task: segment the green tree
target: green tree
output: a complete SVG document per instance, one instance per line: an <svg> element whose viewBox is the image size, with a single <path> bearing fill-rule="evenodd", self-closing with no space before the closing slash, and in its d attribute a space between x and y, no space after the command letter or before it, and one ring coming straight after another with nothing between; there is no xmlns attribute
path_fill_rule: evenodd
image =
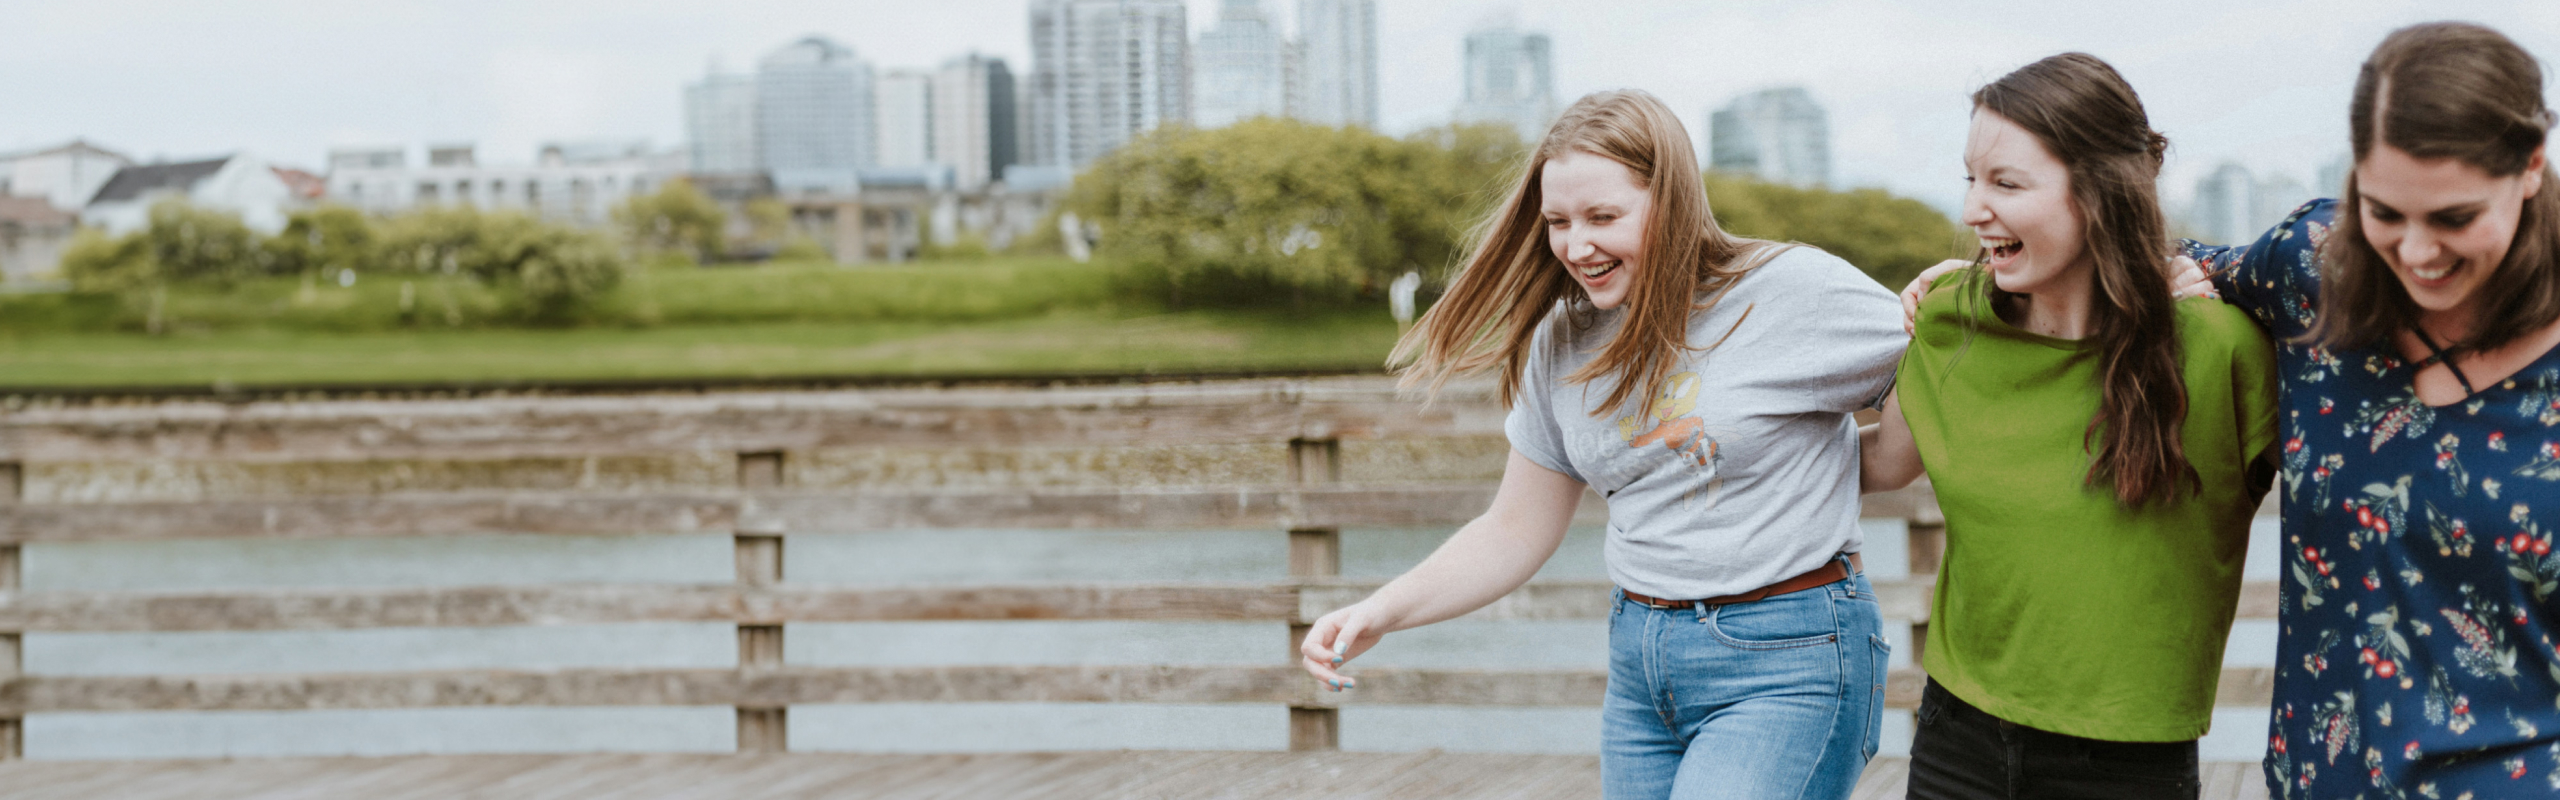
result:
<svg viewBox="0 0 2560 800"><path fill-rule="evenodd" d="M1736 235L1813 245L1850 262L1887 287L1898 291L1925 268L1945 259L1969 256L1973 237L1941 213L1919 201L1872 188L1837 191L1769 183L1742 176L1710 172L1705 178L1709 203L1720 226Z"/></svg>
<svg viewBox="0 0 2560 800"><path fill-rule="evenodd" d="M628 269L627 262L611 244L595 234L545 223L522 213L509 211L485 212L466 206L425 209L393 219L384 234L385 267L448 280L473 280L516 287L522 300L521 315L529 320L551 322L567 320L579 307L599 299L618 285Z"/></svg>
<svg viewBox="0 0 2560 800"><path fill-rule="evenodd" d="M114 295L131 310L142 314L146 332L156 335L163 331L167 276L153 257L148 243L140 232L119 236L110 235L99 229L83 227L61 255L60 270L78 292Z"/></svg>
<svg viewBox="0 0 2560 800"><path fill-rule="evenodd" d="M1080 174L1062 207L1101 227L1098 255L1133 267L1152 282L1140 284L1174 302L1247 303L1343 296L1373 290L1405 270L1437 268L1455 258L1466 225L1484 204L1484 184L1518 153L1518 143L1481 128L1443 129L1400 141L1357 127L1336 128L1264 117L1209 131L1170 126L1136 139Z"/></svg>
<svg viewBox="0 0 2560 800"><path fill-rule="evenodd" d="M717 203L685 179L667 181L657 192L633 197L613 212L615 223L634 244L644 252L685 254L700 264L716 259L724 252L724 232L728 215Z"/></svg>
<svg viewBox="0 0 2560 800"><path fill-rule="evenodd" d="M233 213L200 207L175 198L155 203L149 211L148 224L141 234L149 255L170 281L206 281L222 286L266 272L269 261L258 237Z"/></svg>
<svg viewBox="0 0 2560 800"><path fill-rule="evenodd" d="M357 209L335 204L291 212L285 227L263 244L270 258L270 268L274 273L312 275L347 270L370 272L380 269L381 237L374 220Z"/></svg>

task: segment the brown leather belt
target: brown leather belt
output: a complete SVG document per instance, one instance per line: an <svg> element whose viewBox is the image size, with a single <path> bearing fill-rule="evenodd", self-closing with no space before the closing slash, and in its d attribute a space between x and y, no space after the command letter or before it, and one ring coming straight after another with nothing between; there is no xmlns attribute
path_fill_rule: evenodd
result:
<svg viewBox="0 0 2560 800"><path fill-rule="evenodd" d="M1711 606L1755 602L1770 596L1795 592L1827 585L1850 578L1849 567L1842 564L1840 560L1834 559L1811 571L1746 593L1695 600L1663 600L1620 589L1627 599L1655 609L1684 609L1700 605ZM1852 564L1858 562L1857 554L1849 554Z"/></svg>

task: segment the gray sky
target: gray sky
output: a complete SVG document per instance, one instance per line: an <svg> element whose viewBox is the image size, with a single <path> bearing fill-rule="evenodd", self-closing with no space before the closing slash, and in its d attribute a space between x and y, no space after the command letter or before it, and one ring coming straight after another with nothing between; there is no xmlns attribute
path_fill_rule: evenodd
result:
<svg viewBox="0 0 2560 800"><path fill-rule="evenodd" d="M528 161L539 141L585 137L646 138L668 147L682 141L681 88L715 61L736 70L803 33L833 36L879 68L926 67L970 50L1003 56L1019 71L1028 70L1027 0L391 0L232 0L205 2L0 0L0 150L49 144L79 136L148 160L247 150L283 163L318 167L330 145L477 141L484 161ZM2427 19L2459 18L2491 23L2551 64L2560 58L2560 2L2479 0L2156 0L2107 4L2021 0L1774 0L1770 2L1619 0L1603 3L1379 0L1383 127L1396 134L1446 121L1461 92L1461 41L1467 30L1500 19L1553 36L1560 97L1624 86L1661 95L1700 136L1707 110L1749 90L1785 83L1805 84L1831 114L1836 180L1851 186L1882 186L1948 207L1961 192L1960 150L1969 91L2009 69L2053 52L2084 49L2126 72L2174 148L2163 190L2174 204L2189 196L2195 177L2226 159L2311 182L2319 166L2345 151L2344 106L2357 63L2390 28ZM1189 0L1194 34L1213 24L1220 0ZM1293 20L1295 0L1262 0L1280 19Z"/></svg>

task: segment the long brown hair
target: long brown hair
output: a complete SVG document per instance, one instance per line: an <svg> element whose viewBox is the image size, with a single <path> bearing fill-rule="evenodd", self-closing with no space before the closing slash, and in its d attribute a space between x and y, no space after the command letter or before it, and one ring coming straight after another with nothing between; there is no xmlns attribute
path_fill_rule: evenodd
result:
<svg viewBox="0 0 2560 800"><path fill-rule="evenodd" d="M2362 66L2349 109L2354 163L2362 164L2378 142L2422 160L2453 158L2501 178L2522 174L2554 122L2544 105L2541 68L2533 57L2497 31L2468 23L2430 23L2399 29L2385 39ZM2336 350L2376 345L2400 331L2414 329L2421 311L2362 232L2360 191L2352 170L2323 251L2320 307L2308 338ZM2484 300L2483 314L2466 337L2451 343L2447 350L2491 350L2560 318L2560 276L2554 273L2560 257L2560 179L2546 162L2542 190L2524 201L2513 240L2502 263L2473 291Z"/></svg>
<svg viewBox="0 0 2560 800"><path fill-rule="evenodd" d="M1668 105L1637 89L1587 94L1564 111L1530 154L1499 209L1478 227L1477 242L1444 294L1396 344L1388 363L1403 364L1402 386L1427 385L1434 394L1452 378L1500 367L1502 401L1508 408L1523 390L1520 375L1537 328L1559 301L1577 300L1579 290L1551 249L1541 214L1541 174L1546 162L1570 151L1587 152L1625 165L1648 192L1651 206L1643 237L1643 254L1624 306L1624 322L1598 357L1565 379L1576 384L1613 374L1619 380L1596 415L1617 409L1630 397L1657 398L1681 353L1697 349L1687 342L1691 314L1709 307L1734 280L1767 258L1744 259L1771 243L1728 235L1714 222L1689 136Z"/></svg>
<svg viewBox="0 0 2560 800"><path fill-rule="evenodd" d="M2091 317L2086 343L2098 361L2099 409L2084 433L2084 446L2094 440L2094 459L2085 479L2089 485L2111 485L2119 502L2131 506L2174 499L2185 489L2202 485L2183 453L2182 424L2187 412L2176 307L2163 267L2170 256L2165 220L2159 207L2156 182L2168 142L2151 128L2139 96L2111 65L2086 53L2063 53L2031 63L1981 88L1972 96L1977 112L1993 112L2025 129L2066 166L2071 200L2081 215L2084 253L2093 266Z"/></svg>

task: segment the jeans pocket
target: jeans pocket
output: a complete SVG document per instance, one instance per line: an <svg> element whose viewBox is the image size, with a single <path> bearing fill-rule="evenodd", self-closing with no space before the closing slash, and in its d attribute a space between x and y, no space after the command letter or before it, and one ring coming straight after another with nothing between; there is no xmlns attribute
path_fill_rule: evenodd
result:
<svg viewBox="0 0 2560 800"><path fill-rule="evenodd" d="M1717 640L1728 646L1749 650L1770 650L1806 647L1839 641L1840 622L1832 607L1833 600L1826 590L1807 590L1751 602L1717 606L1701 620L1709 626Z"/></svg>

